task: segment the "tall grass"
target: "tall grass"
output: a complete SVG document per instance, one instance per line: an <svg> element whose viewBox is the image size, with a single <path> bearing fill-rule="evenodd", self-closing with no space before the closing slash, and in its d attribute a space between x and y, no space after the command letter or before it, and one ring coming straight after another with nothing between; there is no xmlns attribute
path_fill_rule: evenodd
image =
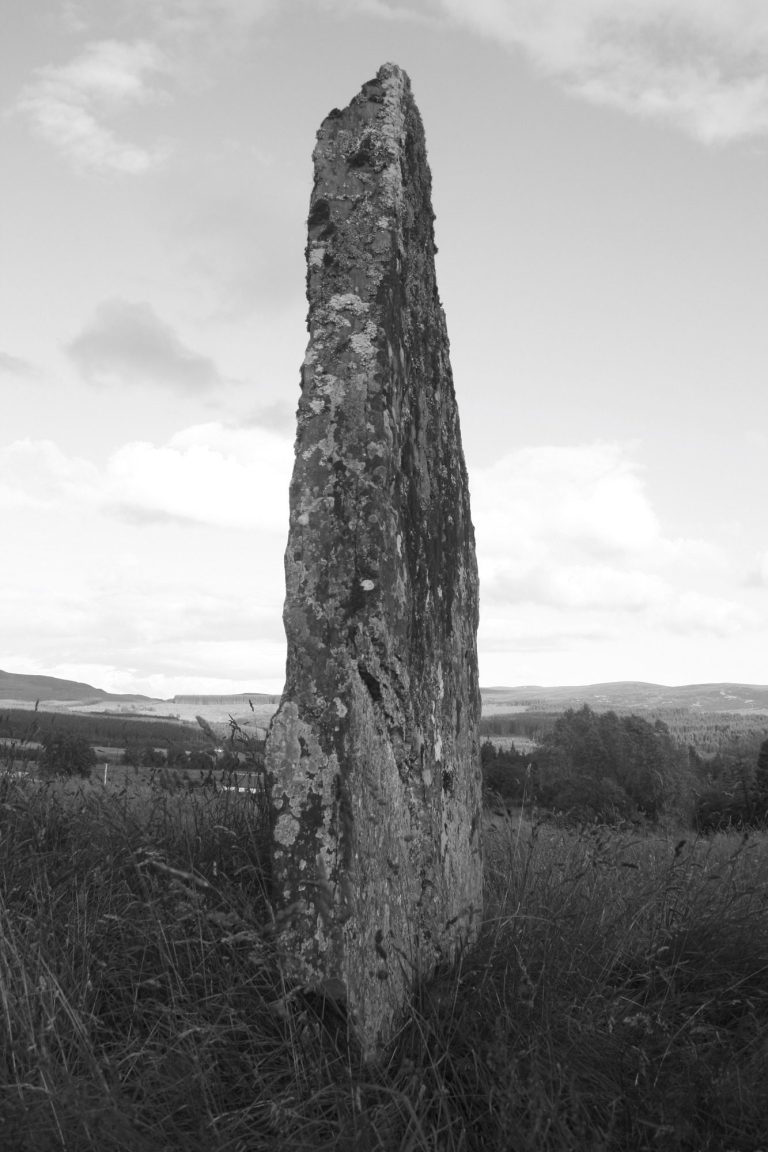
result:
<svg viewBox="0 0 768 1152"><path fill-rule="evenodd" d="M265 890L265 826L257 798L229 793L174 794L142 785L114 791L97 784L38 784L0 780L0 1146L7 1152L114 1152L246 1152L338 1149L350 1152L403 1152L676 1150L753 1152L768 1144L768 840L717 836L706 842L593 828L580 833L529 820L497 821L486 833L486 923L479 942L457 965L416 990L385 1058L376 1067L361 1064L339 1021L284 985L273 946Z"/></svg>

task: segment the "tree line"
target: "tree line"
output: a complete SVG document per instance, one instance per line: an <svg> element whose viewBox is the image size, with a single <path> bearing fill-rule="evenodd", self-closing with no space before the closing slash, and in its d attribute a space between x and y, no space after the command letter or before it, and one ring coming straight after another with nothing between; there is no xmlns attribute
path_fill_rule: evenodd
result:
<svg viewBox="0 0 768 1152"><path fill-rule="evenodd" d="M243 730L236 722L231 721L229 734L220 740L207 721L198 717L198 726L174 726L172 742L165 734L165 746L159 746L145 739L146 731L137 724L123 750L119 763L137 769L159 770L172 776L196 777L220 780L230 774L241 772L262 772L264 768L264 741ZM34 732L37 739L30 747L28 730L18 742L7 738L2 758L9 766L19 762L36 763L39 777L76 777L88 779L96 768L97 758L93 744L76 726L53 724ZM181 734L184 744L177 742Z"/></svg>
<svg viewBox="0 0 768 1152"><path fill-rule="evenodd" d="M768 827L768 734L749 728L749 739L724 741L722 750L708 755L681 740L662 719L651 720L637 715L620 716L611 711L596 713L586 705L578 710L570 709L556 717L537 747L527 753L498 748L488 739L482 744L481 755L485 788L508 802L536 804L576 821L616 822L638 820L655 822L668 817L707 833L729 827ZM517 734L527 736L531 730L514 717Z"/></svg>
<svg viewBox="0 0 768 1152"><path fill-rule="evenodd" d="M518 736L535 741L540 742L553 731L555 723L562 712L558 711L543 712L534 712L501 713L481 718L479 730L481 737L495 737Z"/></svg>
<svg viewBox="0 0 768 1152"><path fill-rule="evenodd" d="M586 705L578 710L570 709L556 717L537 748L528 754L496 749L489 740L482 745L482 764L486 787L510 801L528 800L577 820L614 822L635 819L654 821L686 804L690 787L688 758L662 721L651 723L636 715L619 716L613 711L597 713Z"/></svg>
<svg viewBox="0 0 768 1152"><path fill-rule="evenodd" d="M652 725L659 719L678 743L691 746L704 757L723 753L726 757L740 754L754 759L761 744L768 736L768 717L762 713L705 713L686 708L666 708L662 709L641 709L638 714ZM521 736L540 743L553 731L556 721L564 714L562 710L501 713L481 718L480 737ZM596 714L605 714L601 709Z"/></svg>

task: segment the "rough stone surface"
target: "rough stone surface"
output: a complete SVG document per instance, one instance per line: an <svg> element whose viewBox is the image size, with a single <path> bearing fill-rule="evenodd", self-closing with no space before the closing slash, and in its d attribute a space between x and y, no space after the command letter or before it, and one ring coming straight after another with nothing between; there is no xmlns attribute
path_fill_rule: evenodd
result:
<svg viewBox="0 0 768 1152"><path fill-rule="evenodd" d="M308 226L307 277L309 343L303 367L290 511L284 619L288 642L286 687L267 742L267 767L274 816L273 865L278 940L290 980L343 1001L364 1049L372 1055L389 1034L410 983L448 960L475 934L482 910L481 806L478 727L480 708L476 651L478 584L473 529L444 315L436 289L431 184L422 124L405 72L386 64L344 111L333 110L319 128Z"/></svg>

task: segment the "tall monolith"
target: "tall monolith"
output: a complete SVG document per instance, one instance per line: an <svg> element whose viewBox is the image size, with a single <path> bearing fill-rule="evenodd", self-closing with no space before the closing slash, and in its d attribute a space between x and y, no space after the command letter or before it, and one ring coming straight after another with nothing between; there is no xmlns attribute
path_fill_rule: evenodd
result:
<svg viewBox="0 0 768 1152"><path fill-rule="evenodd" d="M481 797L478 726L480 714L477 660L478 582L469 492L450 364L447 330L436 284L431 183L422 124L406 73L388 63L342 111L332 110L318 131L306 250L309 344L303 365L290 510L284 617L288 648L285 690L267 740L267 772L274 823L272 860L277 940L289 981L341 1003L366 1054L374 1055L390 1034L411 983L448 961L477 933L482 902Z"/></svg>

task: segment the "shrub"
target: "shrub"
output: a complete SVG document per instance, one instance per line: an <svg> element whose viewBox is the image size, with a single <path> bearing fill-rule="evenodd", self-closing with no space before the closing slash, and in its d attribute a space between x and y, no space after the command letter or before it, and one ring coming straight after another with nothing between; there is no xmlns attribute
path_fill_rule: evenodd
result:
<svg viewBox="0 0 768 1152"><path fill-rule="evenodd" d="M96 763L96 755L93 748L84 738L68 733L51 733L44 738L39 763L41 773L50 776L61 776L89 778Z"/></svg>
<svg viewBox="0 0 768 1152"><path fill-rule="evenodd" d="M578 776L561 781L551 797L550 805L556 812L560 812L575 822L598 822L606 824L617 824L633 818L637 813L630 798L618 784L609 778L599 780L586 776Z"/></svg>
<svg viewBox="0 0 768 1152"><path fill-rule="evenodd" d="M163 749L157 749L149 744L143 746L135 744L130 744L125 748L122 758L122 764L150 768L165 766L166 758Z"/></svg>

